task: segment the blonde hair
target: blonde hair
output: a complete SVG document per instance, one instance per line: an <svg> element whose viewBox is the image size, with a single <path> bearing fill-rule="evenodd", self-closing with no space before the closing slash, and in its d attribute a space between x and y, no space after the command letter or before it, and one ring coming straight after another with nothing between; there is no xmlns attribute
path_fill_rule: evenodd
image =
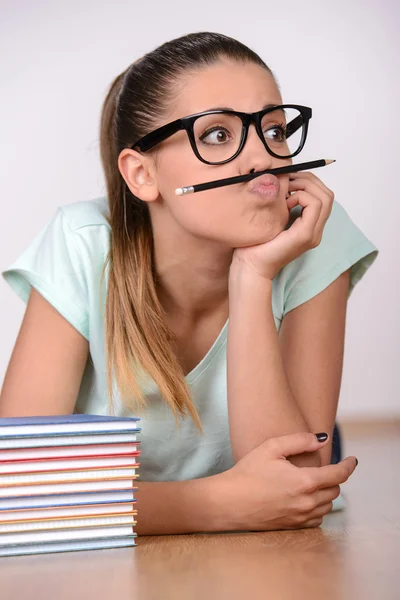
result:
<svg viewBox="0 0 400 600"><path fill-rule="evenodd" d="M173 348L173 335L167 325L164 312L156 292L152 227L148 205L130 192L118 168L118 156L122 149L129 146L156 126L173 94L173 86L178 77L190 69L200 68L213 63L223 56L236 60L255 62L272 73L258 55L236 40L220 34L204 32L192 34L167 42L132 64L113 81L103 104L100 125L100 153L105 176L109 210L108 222L111 228L110 248L101 277L102 282L108 264L110 268L106 302L105 320L109 406L113 412L113 392L112 385L114 376L124 406L132 412L148 404L140 384L141 375L148 374L156 383L164 400L172 410L178 425L180 417L190 415L201 432L200 419L195 407L181 367Z"/></svg>

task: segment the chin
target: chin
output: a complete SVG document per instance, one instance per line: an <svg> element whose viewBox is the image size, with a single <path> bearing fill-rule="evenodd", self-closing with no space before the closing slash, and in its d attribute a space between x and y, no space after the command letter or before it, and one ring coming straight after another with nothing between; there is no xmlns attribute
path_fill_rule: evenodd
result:
<svg viewBox="0 0 400 600"><path fill-rule="evenodd" d="M245 237L243 236L238 240L234 243L232 247L237 248L252 246L263 244L271 241L281 233L284 229L284 226L278 230L270 231L267 235L265 231L261 234L257 235L250 235Z"/></svg>
<svg viewBox="0 0 400 600"><path fill-rule="evenodd" d="M240 241L235 247L243 247L262 244L271 241L286 229L289 220L290 214L288 209L284 209L286 210L271 221L271 218L267 219L264 219L256 225L254 222L250 224L248 234L243 231Z"/></svg>

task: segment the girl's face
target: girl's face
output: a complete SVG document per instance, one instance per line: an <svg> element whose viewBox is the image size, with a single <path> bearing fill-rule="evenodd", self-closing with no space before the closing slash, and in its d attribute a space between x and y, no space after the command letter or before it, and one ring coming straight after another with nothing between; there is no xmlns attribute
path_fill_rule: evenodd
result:
<svg viewBox="0 0 400 600"><path fill-rule="evenodd" d="M175 222L188 233L196 237L220 243L227 247L232 248L254 245L269 241L283 231L288 222L289 212L286 202L289 183L289 175L278 176L279 188L275 197L268 197L250 190L257 180L204 191L185 196L178 196L174 193L176 188L249 173L291 164L291 159L275 158L267 152L256 132L254 125L250 125L247 141L239 156L230 162L222 165L206 165L195 156L185 131L177 132L158 146L155 163L157 187L160 195L157 201L150 204L150 211L167 210ZM282 99L272 76L263 68L252 63L235 62L226 59L200 71L191 73L185 77L176 102L164 122L169 122L181 117L220 107L229 107L236 111L251 112L259 111L267 104L282 105ZM214 132L210 141L216 141Z"/></svg>

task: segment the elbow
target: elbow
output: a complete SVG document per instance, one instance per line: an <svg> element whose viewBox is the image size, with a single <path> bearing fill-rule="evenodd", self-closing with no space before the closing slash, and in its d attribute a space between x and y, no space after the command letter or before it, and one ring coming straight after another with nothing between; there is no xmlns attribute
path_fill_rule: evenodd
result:
<svg viewBox="0 0 400 600"><path fill-rule="evenodd" d="M246 454L244 453L238 449L232 447L232 455L234 464L237 464L240 460Z"/></svg>
<svg viewBox="0 0 400 600"><path fill-rule="evenodd" d="M296 455L291 456L287 458L292 464L298 467L319 467L323 465L322 458L319 451L315 451L313 452L307 452Z"/></svg>

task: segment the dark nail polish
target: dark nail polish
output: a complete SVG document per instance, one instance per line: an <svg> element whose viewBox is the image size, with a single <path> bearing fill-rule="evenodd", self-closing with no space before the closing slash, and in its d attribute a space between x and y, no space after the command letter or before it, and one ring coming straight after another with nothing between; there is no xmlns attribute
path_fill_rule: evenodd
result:
<svg viewBox="0 0 400 600"><path fill-rule="evenodd" d="M358 464L358 460L359 459L355 458L356 462L356 467Z"/></svg>
<svg viewBox="0 0 400 600"><path fill-rule="evenodd" d="M315 434L317 439L319 442L323 442L327 440L328 436L328 434L324 432L320 433Z"/></svg>

